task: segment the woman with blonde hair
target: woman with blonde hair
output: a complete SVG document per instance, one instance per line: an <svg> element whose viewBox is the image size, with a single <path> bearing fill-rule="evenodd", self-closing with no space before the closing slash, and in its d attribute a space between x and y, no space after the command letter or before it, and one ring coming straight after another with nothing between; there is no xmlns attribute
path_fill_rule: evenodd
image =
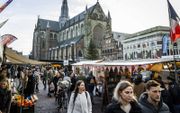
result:
<svg viewBox="0 0 180 113"><path fill-rule="evenodd" d="M85 88L85 84L84 81L80 80L79 79L76 83L75 88L71 95L68 107L67 113L92 113L92 106L91 99L89 94L86 90Z"/></svg>
<svg viewBox="0 0 180 113"><path fill-rule="evenodd" d="M9 83L8 79L4 78L0 80L0 113L9 113L10 111L11 101L12 95L11 94L11 90L9 88Z"/></svg>
<svg viewBox="0 0 180 113"><path fill-rule="evenodd" d="M113 99L111 103L106 107L105 112L106 113L141 113L141 109L137 102L137 99L136 101L133 91L134 93L133 89L133 85L128 81L120 81L117 85L114 90Z"/></svg>

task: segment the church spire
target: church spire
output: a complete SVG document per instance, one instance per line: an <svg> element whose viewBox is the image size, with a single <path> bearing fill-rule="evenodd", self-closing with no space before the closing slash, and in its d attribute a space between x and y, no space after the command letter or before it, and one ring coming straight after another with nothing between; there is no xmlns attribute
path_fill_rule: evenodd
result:
<svg viewBox="0 0 180 113"><path fill-rule="evenodd" d="M108 11L108 18L110 21L111 18L110 11Z"/></svg>
<svg viewBox="0 0 180 113"><path fill-rule="evenodd" d="M69 18L69 10L67 0L63 0L61 8L61 13L59 19L60 29L62 27Z"/></svg>
<svg viewBox="0 0 180 113"><path fill-rule="evenodd" d="M61 7L61 17L69 18L69 12L68 9L69 11L68 7L67 0L63 0L63 3Z"/></svg>

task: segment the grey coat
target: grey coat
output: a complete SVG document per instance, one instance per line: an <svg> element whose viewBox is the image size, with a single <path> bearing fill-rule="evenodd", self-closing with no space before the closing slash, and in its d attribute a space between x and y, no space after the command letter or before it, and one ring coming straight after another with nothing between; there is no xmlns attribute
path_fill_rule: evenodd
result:
<svg viewBox="0 0 180 113"><path fill-rule="evenodd" d="M146 92L144 93L140 96L139 101L142 111L142 113L170 113L168 106L161 100L159 104L159 107L157 108L155 108L152 104L147 101L148 96Z"/></svg>

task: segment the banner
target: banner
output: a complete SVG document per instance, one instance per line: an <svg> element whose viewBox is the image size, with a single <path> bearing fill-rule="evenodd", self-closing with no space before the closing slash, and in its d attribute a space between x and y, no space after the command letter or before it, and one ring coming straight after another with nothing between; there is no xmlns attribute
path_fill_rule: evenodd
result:
<svg viewBox="0 0 180 113"><path fill-rule="evenodd" d="M14 0L9 0L1 6L0 7L0 14L10 3Z"/></svg>
<svg viewBox="0 0 180 113"><path fill-rule="evenodd" d="M17 39L16 37L10 34L6 34L2 36L1 35L0 42L1 45L6 45L7 46L13 42Z"/></svg>

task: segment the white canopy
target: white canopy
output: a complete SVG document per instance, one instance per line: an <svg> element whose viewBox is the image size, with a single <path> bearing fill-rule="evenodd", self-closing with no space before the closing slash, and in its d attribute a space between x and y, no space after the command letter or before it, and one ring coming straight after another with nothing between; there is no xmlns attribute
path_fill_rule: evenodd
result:
<svg viewBox="0 0 180 113"><path fill-rule="evenodd" d="M72 66L76 66L89 65L96 65L98 63L104 61L102 60L85 60L87 61L82 61L75 63L71 64Z"/></svg>
<svg viewBox="0 0 180 113"><path fill-rule="evenodd" d="M117 61L119 60L113 61L109 62L111 61L106 61L98 63L95 64L97 65L112 66L117 66L122 65L123 66L138 65L152 64L166 62L173 61L173 59L168 59L170 58L166 59L151 59L139 60L135 60L123 61L125 60L119 61L121 60Z"/></svg>
<svg viewBox="0 0 180 113"><path fill-rule="evenodd" d="M147 59L141 60L143 59L139 60L132 60L126 61L122 60L106 61L99 60L89 61L83 61L72 64L72 66L78 66L87 65L102 66L123 66L138 65L152 64L159 63L173 61L173 59L171 58L165 58L167 59L163 58L159 58L161 59Z"/></svg>

